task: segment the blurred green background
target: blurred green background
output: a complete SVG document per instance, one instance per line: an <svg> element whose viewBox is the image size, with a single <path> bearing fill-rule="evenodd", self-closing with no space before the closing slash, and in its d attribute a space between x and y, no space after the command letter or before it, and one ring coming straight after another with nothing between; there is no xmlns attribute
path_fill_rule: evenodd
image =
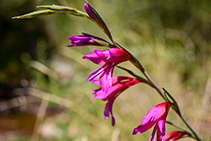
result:
<svg viewBox="0 0 211 141"><path fill-rule="evenodd" d="M0 6L0 83L0 140L43 140L106 141L133 141L148 140L152 131L152 129L141 135L132 136L133 129L140 124L142 119L151 108L155 105L162 102L162 100L156 91L143 84L138 84L123 92L115 102L113 109L116 120L116 127L111 127L111 118L104 120L103 111L104 113L105 102L96 99L92 100L91 90L97 89L97 87L85 81L91 72L100 67L80 58L85 55L93 51L93 47L85 47L71 48L65 47L71 43L68 39L69 36L79 35L83 32L91 34L107 39L101 30L89 20L61 13L54 15L30 19L18 20L12 20L12 17L24 14L36 10L36 5L50 5L55 4L73 7L83 11L84 0L2 0ZM161 0L157 1L151 0L117 0L113 1L109 0L89 0L104 20L109 28L115 40L120 44L124 46L134 53L139 59L152 79L160 86L164 86L169 92L171 92L178 102L184 115L199 135L205 140L211 139L211 59L211 1L188 0L184 1ZM167 119L185 127L182 122L174 112L171 110ZM134 71L140 72L128 62L124 62L120 66L127 67ZM128 76L130 75L116 68L114 74ZM176 128L166 125L167 133L177 129ZM102 50L107 48L94 47ZM186 138L182 140L190 140Z"/></svg>

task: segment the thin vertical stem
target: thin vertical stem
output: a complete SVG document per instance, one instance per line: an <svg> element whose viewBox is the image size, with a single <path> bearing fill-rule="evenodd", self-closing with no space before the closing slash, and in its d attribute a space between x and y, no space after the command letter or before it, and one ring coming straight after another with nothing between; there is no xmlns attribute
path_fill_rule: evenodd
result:
<svg viewBox="0 0 211 141"><path fill-rule="evenodd" d="M203 141L198 135L192 128L188 122L182 114L181 112L179 113L177 113L181 118L186 125L191 131L195 136L197 140L202 141Z"/></svg>
<svg viewBox="0 0 211 141"><path fill-rule="evenodd" d="M165 95L162 91L153 81L150 77L145 70L143 71L142 72L148 80L157 91L165 101L169 102L169 101Z"/></svg>

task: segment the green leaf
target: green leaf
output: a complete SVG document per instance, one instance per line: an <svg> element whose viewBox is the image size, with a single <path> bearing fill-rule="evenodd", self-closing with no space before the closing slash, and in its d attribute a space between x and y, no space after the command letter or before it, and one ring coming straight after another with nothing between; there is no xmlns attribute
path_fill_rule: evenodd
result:
<svg viewBox="0 0 211 141"><path fill-rule="evenodd" d="M133 76L143 82L150 85L149 81L147 80L142 76L141 75L134 72L123 67L117 66L119 68L126 71Z"/></svg>
<svg viewBox="0 0 211 141"><path fill-rule="evenodd" d="M41 6L37 6L37 8L49 9L53 11L59 12L63 12L77 16L82 16L83 17L90 18L88 14L85 13L74 8L65 6L53 5L39 5Z"/></svg>
<svg viewBox="0 0 211 141"><path fill-rule="evenodd" d="M186 129L185 128L171 122L166 120L165 122L168 124L173 126L179 129L188 133L192 136L191 132Z"/></svg>
<svg viewBox="0 0 211 141"><path fill-rule="evenodd" d="M104 46L111 47L111 48L115 48L115 46L107 41L103 39L87 33L81 33L84 35L89 37L93 37L93 40L98 43Z"/></svg>
<svg viewBox="0 0 211 141"><path fill-rule="evenodd" d="M21 19L32 18L40 16L44 16L53 14L57 13L57 12L50 10L39 10L37 11L31 12L23 15L12 17L12 19Z"/></svg>
<svg viewBox="0 0 211 141"><path fill-rule="evenodd" d="M61 11L72 11L72 12L76 11L76 9L71 7L63 6L56 5L52 4L54 5L43 5L37 6L37 8L50 9L50 10Z"/></svg>
<svg viewBox="0 0 211 141"><path fill-rule="evenodd" d="M170 97L174 104L175 105L171 105L174 106L171 108L175 109L179 114L180 112L180 110L178 105L176 101L172 95L163 87L162 90L163 88L164 92L169 96L167 97Z"/></svg>
<svg viewBox="0 0 211 141"><path fill-rule="evenodd" d="M145 71L144 68L135 55L130 51L126 48L122 46L113 40L114 45L119 48L124 50L126 52L131 56L133 60L131 62L138 68L142 71L142 73Z"/></svg>

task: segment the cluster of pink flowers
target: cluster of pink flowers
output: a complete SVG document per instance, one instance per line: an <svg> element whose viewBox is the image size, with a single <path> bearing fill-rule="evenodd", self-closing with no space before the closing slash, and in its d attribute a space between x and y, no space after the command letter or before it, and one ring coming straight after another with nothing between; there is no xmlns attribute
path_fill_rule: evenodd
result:
<svg viewBox="0 0 211 141"><path fill-rule="evenodd" d="M99 99L103 101L107 101L104 112L104 118L107 119L111 116L112 125L114 126L116 122L115 121L114 115L112 110L113 104L117 97L123 92L130 87L138 83L144 83L150 86L156 90L164 100L165 102L158 104L151 109L146 115L143 119L140 125L133 129L133 135L141 134L153 127L154 127L149 141L153 141L155 133L157 137L157 141L172 141L177 140L186 136L190 137L197 140L202 141L202 140L192 128L182 114L178 105L176 101L172 95L163 87L163 91L156 85L147 73L141 63L134 54L126 48L115 42L107 26L103 20L94 8L86 1L84 6L86 13L71 7L54 5L42 5L37 7L39 8L48 9L46 10L40 10L36 11L20 16L13 17L13 19L19 19L30 18L38 16L42 16L52 14L63 12L73 15L86 18L93 22L107 35L110 40L110 42L98 37L85 33L81 35L74 36L68 37L72 44L67 47L92 46L102 46L110 48L106 50L100 50L96 49L91 53L84 56L83 59L87 59L100 67L91 73L87 80L88 81L99 87L99 89L93 90L92 93L94 95L93 99ZM189 130L188 130L166 120L170 108L174 110L183 121ZM126 68L121 67L116 65L126 61L129 61L136 67L141 71L144 77ZM135 78L124 76L113 76L113 71L116 66L121 69L127 72ZM182 130L183 131L175 131L170 133L166 135L165 123L170 124Z"/></svg>
<svg viewBox="0 0 211 141"><path fill-rule="evenodd" d="M98 68L98 69L91 73L87 80L100 87L99 89L91 91L94 95L93 99L96 98L107 102L105 107L104 116L106 120L111 114L112 120L112 125L115 126L115 119L112 111L112 107L115 100L120 94L128 88L136 84L141 82L141 80L134 78L122 76L113 76L113 71L115 67L120 63L127 61L133 61L132 57L125 51L123 49L115 47L112 43L100 38L86 34L82 35L69 37L69 41L70 40L72 44L67 47L88 46L102 46L106 45L112 48L105 50L101 51L94 48L94 52L84 56L83 58L91 61L96 64L102 66ZM179 132L171 133L164 137L166 133L165 127L165 123L168 112L171 106L171 102L164 102L153 107L147 114L143 119L141 125L140 125L134 129L133 134L134 135L140 134L148 130L154 126L154 129L151 136L149 140L152 141L154 137L155 133L157 133L157 141L168 141L177 139L181 137L187 133ZM96 16L88 3L85 3L84 6L87 13L92 19L96 23L102 28L106 31L105 27L102 22Z"/></svg>

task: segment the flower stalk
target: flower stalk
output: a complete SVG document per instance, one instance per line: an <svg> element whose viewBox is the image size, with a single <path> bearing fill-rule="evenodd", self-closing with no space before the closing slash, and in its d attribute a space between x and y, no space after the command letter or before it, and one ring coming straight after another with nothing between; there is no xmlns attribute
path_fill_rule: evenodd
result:
<svg viewBox="0 0 211 141"><path fill-rule="evenodd" d="M144 118L139 126L134 129L133 133L134 135L143 133L153 126L155 125L154 129L150 138L152 141L156 132L157 132L157 141L162 141L165 134L165 122L178 128L179 128L186 133L183 133L179 131L174 133L188 134L190 138L191 137L199 141L203 141L199 136L193 129L182 114L176 101L172 95L164 88L160 89L160 87L153 81L144 68L144 67L135 55L130 51L126 48L116 42L113 38L107 26L103 20L98 13L91 4L87 0L84 6L86 13L71 7L62 6L54 5L45 5L37 6L37 8L41 8L45 10L36 11L26 14L20 16L16 16L11 19L18 19L31 18L39 16L44 16L57 13L64 12L73 15L90 19L93 22L107 35L111 42L109 42L103 39L86 33L82 33L83 35L72 36L68 38L72 43L67 47L92 46L104 46L110 48L106 50L101 51L96 49L91 53L84 56L83 59L87 59L95 64L102 66L91 73L87 80L100 87L100 88L91 92L96 96L93 97L107 102L104 113L105 120L111 115L112 119L112 125L115 126L115 119L113 115L112 107L115 100L121 93L133 85L142 82L150 86L155 89L164 100L165 102L157 105L152 108ZM179 126L173 123L166 120L167 115L170 107L175 111L185 124L190 131ZM116 65L125 61L129 61L142 72L143 76L128 69ZM120 76L113 76L113 71L116 66L121 69L127 72L135 78Z"/></svg>
<svg viewBox="0 0 211 141"><path fill-rule="evenodd" d="M182 114L181 112L179 113L177 113L181 119L182 119L185 124L191 131L194 135L195 137L194 138L199 141L203 141L199 136L193 129L185 118Z"/></svg>

